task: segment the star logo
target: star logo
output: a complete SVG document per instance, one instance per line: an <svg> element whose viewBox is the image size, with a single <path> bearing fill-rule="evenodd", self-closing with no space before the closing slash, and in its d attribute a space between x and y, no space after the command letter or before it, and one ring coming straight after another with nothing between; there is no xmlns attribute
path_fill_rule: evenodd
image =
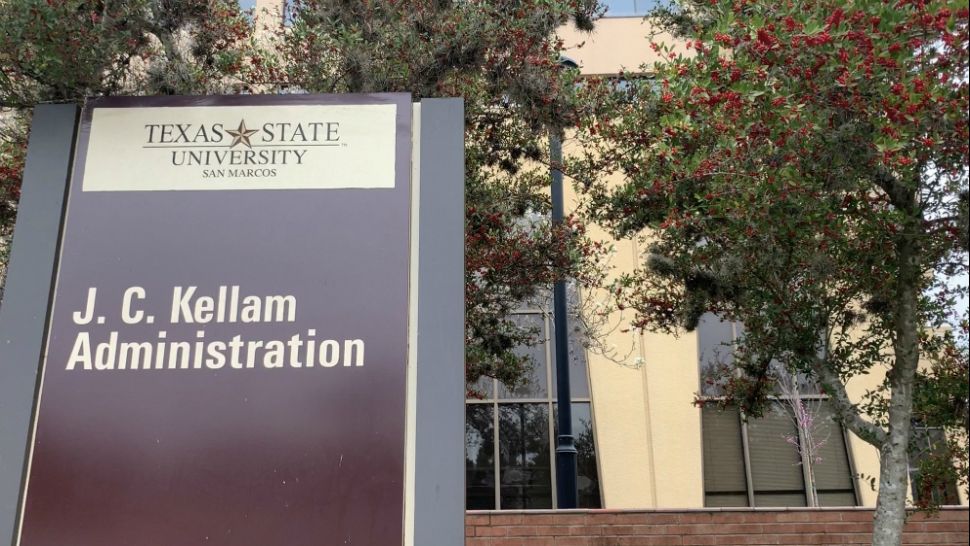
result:
<svg viewBox="0 0 970 546"><path fill-rule="evenodd" d="M225 131L234 138L230 146L230 148L234 147L240 144L242 144L250 148L252 148L250 137L254 134L258 132L258 130L247 129L244 119L242 120L236 130L228 129Z"/></svg>

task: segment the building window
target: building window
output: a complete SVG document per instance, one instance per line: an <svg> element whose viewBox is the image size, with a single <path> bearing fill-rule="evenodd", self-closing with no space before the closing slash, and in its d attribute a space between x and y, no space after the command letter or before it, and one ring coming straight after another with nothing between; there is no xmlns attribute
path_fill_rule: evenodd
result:
<svg viewBox="0 0 970 546"><path fill-rule="evenodd" d="M958 491L953 468L949 457L944 430L938 427L928 427L915 423L912 429L909 458L909 473L913 499L919 505L959 505ZM921 474L924 463L930 463L930 467L937 475L926 481Z"/></svg>
<svg viewBox="0 0 970 546"><path fill-rule="evenodd" d="M491 378L483 378L476 386L476 390L484 396L480 399L468 399L466 405L466 510L518 509L556 509L555 440L557 434L556 419L557 399L555 389L555 349L549 334L552 319L539 311L518 313L512 318L522 326L537 329L542 340L538 345L519 348L520 353L531 356L534 364L527 382L512 389ZM600 508L601 502L585 350L577 333L579 328L573 327L570 333L569 359L573 429L578 452L577 463L578 470L579 508Z"/></svg>
<svg viewBox="0 0 970 546"><path fill-rule="evenodd" d="M781 389L761 418L745 418L737 408L720 408L711 403L702 409L702 418L705 507L856 506L858 501L844 429L834 419L834 413L825 396L810 381L796 380L789 386ZM713 402L723 395L724 372L731 369L731 343L744 333L740 327L709 314L703 317L697 329L699 345L702 398Z"/></svg>

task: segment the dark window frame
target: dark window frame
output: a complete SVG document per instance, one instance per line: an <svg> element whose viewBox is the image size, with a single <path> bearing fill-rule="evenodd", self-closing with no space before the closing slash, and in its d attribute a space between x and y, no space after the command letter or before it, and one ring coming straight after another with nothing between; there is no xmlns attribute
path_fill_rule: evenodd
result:
<svg viewBox="0 0 970 546"><path fill-rule="evenodd" d="M492 424L492 455L494 500L492 510L521 509L530 509L518 507L503 507L502 500L501 414L501 409L523 405L536 404L545 406L550 467L549 475L551 498L550 506L543 509L558 509L557 495L555 454L556 444L555 440L557 395L553 378L555 373L553 340L551 334L553 320L550 311L537 307L530 307L515 311L512 316L538 315L542 319L541 343L541 352L544 356L546 363L538 365L545 371L545 396L526 395L520 396L506 390L498 380L491 378L483 378L479 385L488 387L484 397L466 399L466 408L470 406L487 406L491 408ZM571 348L583 351L584 380L585 384L582 388L575 384L576 378L570 377L574 384L570 401L576 414L577 405L588 405L590 421L589 426L593 433L593 449L596 454L596 497L599 502L591 508L602 507L602 472L598 446L598 436L595 432L595 413L591 398L591 387L589 383L589 360L585 348L581 346ZM585 396L576 396L577 389L585 392ZM581 431L573 430L577 435Z"/></svg>
<svg viewBox="0 0 970 546"><path fill-rule="evenodd" d="M911 495L914 502L920 502L923 491L920 480L920 465L923 457L939 449L939 444L945 442L946 431L941 427L927 426L918 422L913 422L911 429L911 443L908 455L908 475ZM936 486L929 492L933 498L930 503L942 506L960 505L959 487L955 480L948 480L945 484Z"/></svg>
<svg viewBox="0 0 970 546"><path fill-rule="evenodd" d="M749 428L750 421L741 409L736 409L740 423L742 462L746 489L747 507L759 507L756 498L758 492L755 487L752 469L751 452L751 438ZM861 497L850 439L842 423L832 423L838 430L832 432L841 434L852 490L844 489L821 491L816 488L816 492L820 497L822 493L843 494L851 493L854 498L854 506L859 506ZM724 399L715 393L704 393L706 387L717 388L715 384L708 384L705 378L705 349L703 345L704 335L700 329L706 324L702 319L696 330L698 349L698 362L700 381L699 399L705 402L716 403ZM798 450L802 472L802 489L806 507L818 507L811 493L810 486L813 463L802 450ZM824 402L830 398L826 395L814 393L798 394L800 400ZM705 481L704 490L705 506L708 506L708 496L729 495L739 495L743 492L709 492ZM772 396L768 398L788 412L789 396ZM731 343L738 338L741 328L736 323L727 324L731 332ZM799 445L804 445L806 440L800 427L793 425ZM701 421L701 441L704 446L706 438L703 415ZM722 328L726 322L718 320ZM731 349L727 346L723 346L725 352ZM777 507L769 504L760 507Z"/></svg>

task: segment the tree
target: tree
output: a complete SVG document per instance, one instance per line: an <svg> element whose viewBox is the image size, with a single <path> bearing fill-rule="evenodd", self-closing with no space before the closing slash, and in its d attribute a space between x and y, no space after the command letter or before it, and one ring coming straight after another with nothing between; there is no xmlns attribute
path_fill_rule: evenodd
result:
<svg viewBox="0 0 970 546"><path fill-rule="evenodd" d="M13 109L21 119L33 104L53 100L81 101L85 96L120 94L179 94L305 92L411 92L414 97L463 96L466 110L466 376L470 384L482 375L497 377L510 386L521 380L529 362L511 350L518 344L535 342L535 333L518 327L507 319L509 312L563 275L589 281L596 276L597 246L585 237L582 223L572 218L565 228L553 228L548 221L546 126L572 126L587 109L575 91L576 72L559 69L560 44L553 35L556 28L570 21L589 29L599 9L595 0L451 1L425 0L374 2L299 0L289 3L285 27L277 16L242 13L232 0L70 0L66 1L8 0L0 17L0 107ZM12 149L0 176L6 204L15 203L25 123L3 142ZM5 214L3 226L12 226L11 214Z"/></svg>
<svg viewBox="0 0 970 546"><path fill-rule="evenodd" d="M3 281L6 276L6 265L8 261L9 248L13 225L16 213L16 204L19 200L20 194L20 180L25 158L26 144L21 140L27 130L17 127L0 140L0 302L3 297Z"/></svg>
<svg viewBox="0 0 970 546"><path fill-rule="evenodd" d="M539 0L450 2L419 0L404 2L337 2L297 0L289 17L293 24L276 32L276 55L266 61L269 82L275 78L302 89L319 92L409 91L417 97L462 96L466 111L466 377L470 385L483 375L496 377L509 386L519 382L532 363L511 350L518 345L536 342L535 332L522 329L509 320L510 313L564 275L589 283L598 277L596 263L602 249L585 237L582 224L572 217L565 228L554 228L548 221L548 151L545 138L550 127L574 126L591 106L576 90L578 72L560 69L561 45L554 35L557 28L572 21L588 30L599 10L596 0L543 2Z"/></svg>
<svg viewBox="0 0 970 546"><path fill-rule="evenodd" d="M692 55L682 57L663 44L652 45L664 59L649 69L656 78L639 84L610 117L598 117L585 126L588 145L598 150L587 162L605 162L627 177L618 188L589 180L589 213L621 236L642 236L651 247L643 269L620 280L616 288L622 304L637 310L639 327L662 331L693 328L706 311L743 323L746 333L733 350L740 373L728 381L729 397L751 416L761 412L773 387L772 360L820 382L846 427L880 450L879 495L875 518L874 545L900 544L906 504L907 454L919 360L939 339L958 293L967 291L968 53L968 11L965 3L937 0L882 0L781 2L732 0L686 4L668 20L686 32ZM848 399L846 380L881 368L888 370L883 387L859 402Z"/></svg>
<svg viewBox="0 0 970 546"><path fill-rule="evenodd" d="M240 82L247 78L246 47L252 35L252 24L232 0L193 0L171 1L141 0L68 0L62 1L13 0L4 2L0 14L0 284L2 288L19 195L31 109L35 104L49 102L82 102L84 97L123 94L197 94L238 92Z"/></svg>

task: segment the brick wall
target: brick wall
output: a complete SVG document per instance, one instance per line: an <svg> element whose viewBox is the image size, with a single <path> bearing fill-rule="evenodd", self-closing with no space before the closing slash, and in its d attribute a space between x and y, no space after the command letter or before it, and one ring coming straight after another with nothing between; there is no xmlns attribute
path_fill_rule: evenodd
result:
<svg viewBox="0 0 970 546"><path fill-rule="evenodd" d="M466 512L466 546L637 546L740 545L828 545L871 544L873 510L869 509L724 509L629 511L605 510ZM904 545L968 545L968 508L944 508L935 517L916 513L909 518L905 532Z"/></svg>

